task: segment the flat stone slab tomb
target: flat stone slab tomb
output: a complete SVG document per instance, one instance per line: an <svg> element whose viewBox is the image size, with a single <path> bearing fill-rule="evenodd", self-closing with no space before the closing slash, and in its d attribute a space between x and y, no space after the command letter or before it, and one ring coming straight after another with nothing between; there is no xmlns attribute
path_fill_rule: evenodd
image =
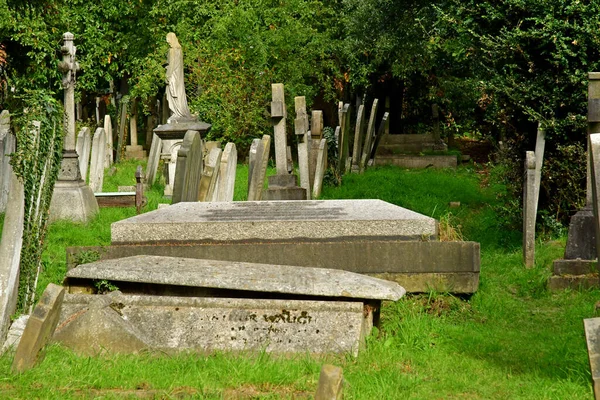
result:
<svg viewBox="0 0 600 400"><path fill-rule="evenodd" d="M378 325L381 300L397 301L405 294L404 288L395 283L350 272L331 269L142 255L83 264L67 272L66 285L68 289L54 339L82 354L94 354L103 350L111 352L134 352L146 349L165 351L189 350L202 351L222 350L227 351L263 350L278 353L346 353L356 355L373 325ZM92 294L101 284L120 289L105 295Z"/></svg>
<svg viewBox="0 0 600 400"><path fill-rule="evenodd" d="M185 202L113 223L111 227L112 244L241 241L294 241L298 239L391 238L409 240L437 239L437 223L434 219L401 207L379 200L335 200L313 201L271 201L218 203L204 202Z"/></svg>

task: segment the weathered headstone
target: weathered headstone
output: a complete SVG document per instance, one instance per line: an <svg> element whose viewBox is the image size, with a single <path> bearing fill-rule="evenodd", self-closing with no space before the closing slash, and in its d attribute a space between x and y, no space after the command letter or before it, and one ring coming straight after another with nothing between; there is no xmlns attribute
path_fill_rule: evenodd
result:
<svg viewBox="0 0 600 400"><path fill-rule="evenodd" d="M233 201L235 182L237 167L237 150L235 144L230 142L225 147L221 156L219 179L215 201L222 201L229 202Z"/></svg>
<svg viewBox="0 0 600 400"><path fill-rule="evenodd" d="M311 200L310 168L309 164L311 148L308 118L306 110L306 101L304 96L295 97L295 107L296 117L294 122L295 128L295 133L299 140L298 147L298 164L300 180L300 187L306 190L306 198Z"/></svg>
<svg viewBox="0 0 600 400"><path fill-rule="evenodd" d="M535 203L535 190L536 158L535 153L531 151L526 152L524 173L523 214L523 261L526 267L530 268L534 266L535 260L535 212L536 208Z"/></svg>
<svg viewBox="0 0 600 400"><path fill-rule="evenodd" d="M377 115L378 105L378 99L374 99L368 123L363 149L362 155L360 159L359 170L362 174L366 168L372 152L372 148L374 143L375 129L375 123Z"/></svg>
<svg viewBox="0 0 600 400"><path fill-rule="evenodd" d="M319 146L317 152L317 158L314 179L314 184L312 190L312 194L313 198L318 198L321 193L324 175L327 168L327 142L324 138L319 141Z"/></svg>
<svg viewBox="0 0 600 400"><path fill-rule="evenodd" d="M589 134L589 141L588 148L590 156L592 196L592 203L594 218L594 226L595 230L597 257L600 262L600 133Z"/></svg>
<svg viewBox="0 0 600 400"><path fill-rule="evenodd" d="M362 103L358 108L355 130L353 147L352 158L352 172L358 172L362 149L362 143L364 136L364 118L365 120L364 111L364 106Z"/></svg>
<svg viewBox="0 0 600 400"><path fill-rule="evenodd" d="M22 244L23 227L24 219L24 191L23 186L14 173L11 171L9 183L10 183L7 206L2 233L0 241L0 343L4 343L10 322L10 318L16 308L18 293L19 274L20 256Z"/></svg>
<svg viewBox="0 0 600 400"><path fill-rule="evenodd" d="M21 373L35 366L40 358L41 351L51 338L57 325L60 316L60 312L65 292L63 287L50 283L42 295L39 302L34 309L28 321L18 346L16 350L11 370L15 373Z"/></svg>
<svg viewBox="0 0 600 400"><path fill-rule="evenodd" d="M112 123L110 115L105 115L104 120L104 128L106 136L106 155L105 168L109 168L113 163L113 136Z"/></svg>
<svg viewBox="0 0 600 400"><path fill-rule="evenodd" d="M146 152L141 145L138 144L137 125L137 99L134 99L132 103L131 110L130 119L129 117L130 127L129 135L130 141L130 145L126 146L125 149L126 158L133 159L146 159Z"/></svg>
<svg viewBox="0 0 600 400"><path fill-rule="evenodd" d="M199 185L203 170L202 149L203 146L199 131L188 131L185 136L182 144L177 154L177 166L173 188L172 204L180 202L194 202L198 201Z"/></svg>
<svg viewBox="0 0 600 400"><path fill-rule="evenodd" d="M262 195L269 158L271 137L267 135L263 135L257 150L256 161L255 165L252 170L252 175L248 190L248 201L257 201L262 199Z"/></svg>
<svg viewBox="0 0 600 400"><path fill-rule="evenodd" d="M121 101L120 108L121 111L118 120L118 127L117 144L115 162L119 162L124 154L125 147L126 143L125 142L127 127L128 101Z"/></svg>
<svg viewBox="0 0 600 400"><path fill-rule="evenodd" d="M277 172L279 174L284 174L288 173L287 164L287 153L286 115L287 115L285 102L284 89L284 85L279 83L277 84L272 84L272 92L271 117L273 121L274 129L275 156Z"/></svg>
<svg viewBox="0 0 600 400"><path fill-rule="evenodd" d="M147 184L151 186L153 185L156 178L158 167L160 160L162 145L162 140L154 133L147 164L145 179Z"/></svg>
<svg viewBox="0 0 600 400"><path fill-rule="evenodd" d="M161 157L164 161L164 171L165 181L164 196L172 196L176 173L178 153L183 141L177 140L168 140L162 140L162 148Z"/></svg>
<svg viewBox="0 0 600 400"><path fill-rule="evenodd" d="M298 164L300 179L300 187L306 191L306 197L308 201L312 198L311 193L310 176L309 163L310 153L309 149L310 143L302 142L298 144Z"/></svg>
<svg viewBox="0 0 600 400"><path fill-rule="evenodd" d="M315 394L315 400L343 400L343 372L342 368L327 364L322 367L320 374L317 390Z"/></svg>
<svg viewBox="0 0 600 400"><path fill-rule="evenodd" d="M14 152L16 148L16 139L10 128L10 115L7 110L3 110L0 114L0 213L5 213L11 182L12 167L10 164L10 154Z"/></svg>
<svg viewBox="0 0 600 400"><path fill-rule="evenodd" d="M346 172L346 168L347 164L349 149L349 141L350 119L349 104L345 104L341 112L341 118L340 131L338 151L338 173L342 174Z"/></svg>
<svg viewBox="0 0 600 400"><path fill-rule="evenodd" d="M536 164L536 170L534 188L535 186L535 214L537 218L537 212L539 200L539 196L541 184L541 176L544 158L545 140L545 131L538 125L535 150Z"/></svg>
<svg viewBox="0 0 600 400"><path fill-rule="evenodd" d="M85 181L87 181L89 167L90 161L92 138L90 129L87 127L83 127L78 134L77 147L79 151L79 165L82 178Z"/></svg>
<svg viewBox="0 0 600 400"><path fill-rule="evenodd" d="M252 142L250 147L248 161L248 190L250 187L253 176L253 172L256 167L257 163L257 159L259 148L261 144L261 139L255 138Z"/></svg>
<svg viewBox="0 0 600 400"><path fill-rule="evenodd" d="M322 138L323 134L323 129L324 125L323 120L323 112L320 110L313 110L311 114L311 138L318 140Z"/></svg>
<svg viewBox="0 0 600 400"><path fill-rule="evenodd" d="M221 149L217 147L213 147L207 157L206 163L204 165L200 182L197 201L211 201L213 199L220 170L220 165L222 153Z"/></svg>
<svg viewBox="0 0 600 400"><path fill-rule="evenodd" d="M97 128L93 138L91 156L92 158L90 168L90 187L95 192L102 192L104 173L104 166L106 158L105 154L106 150L106 136L103 128Z"/></svg>
<svg viewBox="0 0 600 400"><path fill-rule="evenodd" d="M378 131L375 137L370 156L370 160L374 160L377 149L382 138L385 134L386 125L387 126L389 126L389 113L385 112L380 123Z"/></svg>
<svg viewBox="0 0 600 400"><path fill-rule="evenodd" d="M65 137L63 147L63 156L61 162L61 167L54 188L49 210L49 220L53 221L63 219L67 219L80 222L88 222L98 211L98 205L93 192L85 182L85 176L82 177L75 145L75 103L74 99L75 79L76 72L80 69L75 59L76 48L73 44L74 35L68 32L63 35L64 43L61 49L63 56L63 61L59 63L59 68L63 74Z"/></svg>
<svg viewBox="0 0 600 400"><path fill-rule="evenodd" d="M584 319L584 327L587 345L594 395L596 400L600 400L600 318L590 318L588 319Z"/></svg>

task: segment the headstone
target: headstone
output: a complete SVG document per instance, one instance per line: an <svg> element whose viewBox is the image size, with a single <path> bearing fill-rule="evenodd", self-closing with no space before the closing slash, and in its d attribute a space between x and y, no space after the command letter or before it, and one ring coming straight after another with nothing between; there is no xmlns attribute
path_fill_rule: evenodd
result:
<svg viewBox="0 0 600 400"><path fill-rule="evenodd" d="M89 165L90 164L91 146L92 138L90 129L84 126L81 130L78 136L77 144L77 148L79 151L79 165L82 178L85 181L87 181Z"/></svg>
<svg viewBox="0 0 600 400"><path fill-rule="evenodd" d="M49 209L49 222L66 219L78 222L88 222L98 211L98 205L93 192L82 177L75 145L75 104L74 100L75 76L80 67L75 59L76 48L73 44L74 35L68 32L63 35L64 43L61 49L63 59L58 66L63 74L64 104L65 137L63 147L63 154L58 178L54 186L53 193Z"/></svg>
<svg viewBox="0 0 600 400"><path fill-rule="evenodd" d="M249 184L248 195L248 201L257 201L262 199L262 193L265 181L270 151L270 146L271 138L267 135L263 135L257 150L256 157L256 164L252 169L252 176Z"/></svg>
<svg viewBox="0 0 600 400"><path fill-rule="evenodd" d="M343 400L343 372L342 368L327 364L322 367L320 374L317 390L315 394L315 400Z"/></svg>
<svg viewBox="0 0 600 400"><path fill-rule="evenodd" d="M298 164L300 179L300 187L306 191L306 197L309 201L312 198L311 193L309 162L310 153L309 150L310 143L303 142L298 144Z"/></svg>
<svg viewBox="0 0 600 400"><path fill-rule="evenodd" d="M92 152L91 157L92 157L90 169L90 187L95 192L102 192L104 172L104 164L106 159L105 155L106 147L106 136L103 128L97 128L93 138L92 147Z"/></svg>
<svg viewBox="0 0 600 400"><path fill-rule="evenodd" d="M341 118L340 131L338 151L338 173L342 174L346 172L346 167L349 150L349 141L350 119L349 104L345 104L341 112Z"/></svg>
<svg viewBox="0 0 600 400"><path fill-rule="evenodd" d="M124 101L121 101L121 111L120 116L118 120L118 129L117 144L115 162L119 162L122 156L125 149L125 145L126 145L125 141L127 126L128 103Z"/></svg>
<svg viewBox="0 0 600 400"><path fill-rule="evenodd" d="M295 109L296 115L295 124L295 133L299 140L298 147L298 164L300 180L300 187L306 190L306 198L311 200L310 168L309 161L311 156L310 153L312 149L311 144L309 129L308 116L306 112L306 102L304 96L295 97Z"/></svg>
<svg viewBox="0 0 600 400"><path fill-rule="evenodd" d="M284 91L284 85L279 83L277 84L272 84L272 93L271 116L273 121L274 131L275 157L276 161L277 174L284 174L288 173L287 158L287 144L286 121L287 114L286 109Z"/></svg>
<svg viewBox="0 0 600 400"><path fill-rule="evenodd" d="M319 141L319 147L317 151L317 157L315 173L314 182L312 193L313 198L318 198L321 194L322 187L323 183L323 179L327 168L327 142L324 138Z"/></svg>
<svg viewBox="0 0 600 400"><path fill-rule="evenodd" d="M535 260L535 202L535 190L536 160L535 152L530 151L526 151L525 168L524 186L523 201L523 260L526 267L530 268L534 266Z"/></svg>
<svg viewBox="0 0 600 400"><path fill-rule="evenodd" d="M105 168L109 168L113 163L113 135L112 124L110 115L105 115L104 120L104 129L106 136L106 151L105 155L106 157L105 164Z"/></svg>
<svg viewBox="0 0 600 400"><path fill-rule="evenodd" d="M253 176L253 172L256 167L257 163L257 157L260 145L261 145L261 139L256 138L252 141L249 152L248 176L248 190L250 187Z"/></svg>
<svg viewBox="0 0 600 400"><path fill-rule="evenodd" d="M0 355L10 349L16 349L21 338L29 317L28 313L20 316L11 323L5 342L0 350Z"/></svg>
<svg viewBox="0 0 600 400"><path fill-rule="evenodd" d="M282 240L304 238L318 239L356 237L394 237L419 240L426 238L437 238L437 225L434 219L380 200L330 200L324 201L280 201L213 203L187 203L177 204L163 210L158 210L116 222L111 225L112 244L125 243L191 241L199 242L205 240L221 241L246 240Z"/></svg>
<svg viewBox="0 0 600 400"><path fill-rule="evenodd" d="M535 188L535 210L534 214L537 219L537 212L539 200L539 196L541 184L541 176L543 164L544 157L545 141L545 131L538 125L537 135L536 140L535 155L536 159L536 168L534 188Z"/></svg>
<svg viewBox="0 0 600 400"><path fill-rule="evenodd" d="M202 175L200 182L197 201L212 201L215 191L219 173L222 151L219 147L213 147L207 158L207 160L203 168Z"/></svg>
<svg viewBox="0 0 600 400"><path fill-rule="evenodd" d="M151 146L147 164L145 180L148 185L152 186L154 183L160 160L162 145L162 141L154 132Z"/></svg>
<svg viewBox="0 0 600 400"><path fill-rule="evenodd" d="M364 118L365 120L364 111L364 106L362 103L358 108L355 130L352 157L352 172L359 172L359 165L362 149L362 143L364 136Z"/></svg>
<svg viewBox="0 0 600 400"><path fill-rule="evenodd" d="M178 153L183 141L175 140L162 140L162 150L161 157L164 161L164 171L165 181L164 196L172 196L176 173Z"/></svg>
<svg viewBox="0 0 600 400"><path fill-rule="evenodd" d="M369 120L367 127L366 135L364 143L364 147L360 161L359 172L364 172L371 157L372 149L374 143L375 129L375 123L377 115L378 105L378 99L374 99Z"/></svg>
<svg viewBox="0 0 600 400"><path fill-rule="evenodd" d="M596 242L596 248L598 256L598 260L600 260L600 133L589 134L589 143L588 147L590 156L591 176L592 192L592 202L594 217L594 223Z"/></svg>
<svg viewBox="0 0 600 400"><path fill-rule="evenodd" d="M131 110L131 114L129 119L130 127L129 135L130 141L130 145L126 146L125 150L126 158L131 159L146 159L146 152L141 145L138 144L137 125L137 99L134 99L132 103Z"/></svg>
<svg viewBox="0 0 600 400"><path fill-rule="evenodd" d="M28 321L18 346L16 350L11 370L15 373L21 373L33 367L37 363L40 358L40 353L51 338L57 325L60 316L60 312L65 292L63 287L50 283L42 295L39 302L36 306Z"/></svg>
<svg viewBox="0 0 600 400"><path fill-rule="evenodd" d="M204 141L203 146L203 158L204 164L202 165L206 166L207 164L208 158L212 150L216 148L221 148L221 142L219 141Z"/></svg>
<svg viewBox="0 0 600 400"><path fill-rule="evenodd" d="M22 241L24 218L24 192L23 185L18 179L15 174L11 171L7 206L2 233L0 240L0 343L4 343L10 323L10 317L15 312L18 294L19 274L20 256L22 245Z"/></svg>
<svg viewBox="0 0 600 400"><path fill-rule="evenodd" d="M591 372L592 383L593 385L594 396L596 400L600 399L600 318L590 318L588 319L584 319L584 327L587 345L588 354Z"/></svg>
<svg viewBox="0 0 600 400"><path fill-rule="evenodd" d="M323 118L323 112L320 110L313 110L311 114L311 138L318 140L322 138L323 134L323 125L324 127Z"/></svg>
<svg viewBox="0 0 600 400"><path fill-rule="evenodd" d="M233 201L237 166L237 152L235 144L230 142L225 147L221 156L218 189L215 201L222 201L229 202Z"/></svg>
<svg viewBox="0 0 600 400"><path fill-rule="evenodd" d="M5 213L11 182L12 167L10 164L10 154L16 150L16 139L10 128L10 115L7 110L3 110L0 114L0 213Z"/></svg>
<svg viewBox="0 0 600 400"><path fill-rule="evenodd" d="M389 113L385 112L380 123L378 131L374 139L374 144L373 142L372 150L370 155L370 159L373 160L377 151L377 149L382 138L385 134L385 129L387 128L385 127L389 125Z"/></svg>
<svg viewBox="0 0 600 400"><path fill-rule="evenodd" d="M203 170L202 149L203 146L199 131L188 131L185 136L182 144L177 154L177 165L173 187L172 205L181 202L194 202L198 201L199 185Z"/></svg>

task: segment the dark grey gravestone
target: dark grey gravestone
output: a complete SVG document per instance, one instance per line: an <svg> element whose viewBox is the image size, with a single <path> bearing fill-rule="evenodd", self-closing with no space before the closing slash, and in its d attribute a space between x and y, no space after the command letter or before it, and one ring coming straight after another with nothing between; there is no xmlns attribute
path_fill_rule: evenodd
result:
<svg viewBox="0 0 600 400"><path fill-rule="evenodd" d="M193 202L198 201L199 186L203 170L202 142L200 132L190 130L186 134L182 144L177 154L177 166L174 180L172 202L174 204L181 202Z"/></svg>

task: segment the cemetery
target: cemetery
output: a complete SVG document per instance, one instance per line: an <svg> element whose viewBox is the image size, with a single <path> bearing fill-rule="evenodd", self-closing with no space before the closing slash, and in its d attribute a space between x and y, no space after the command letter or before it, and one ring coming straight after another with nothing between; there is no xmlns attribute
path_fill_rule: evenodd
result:
<svg viewBox="0 0 600 400"><path fill-rule="evenodd" d="M382 4L375 1L262 3L258 2L111 2L82 5L42 0L28 4L0 4L5 21L0 52L0 398L402 399L459 398L600 399L600 80L599 35L593 29L600 21L597 5L500 1L492 13L484 4ZM506 22L506 28L492 28L495 18Z"/></svg>

